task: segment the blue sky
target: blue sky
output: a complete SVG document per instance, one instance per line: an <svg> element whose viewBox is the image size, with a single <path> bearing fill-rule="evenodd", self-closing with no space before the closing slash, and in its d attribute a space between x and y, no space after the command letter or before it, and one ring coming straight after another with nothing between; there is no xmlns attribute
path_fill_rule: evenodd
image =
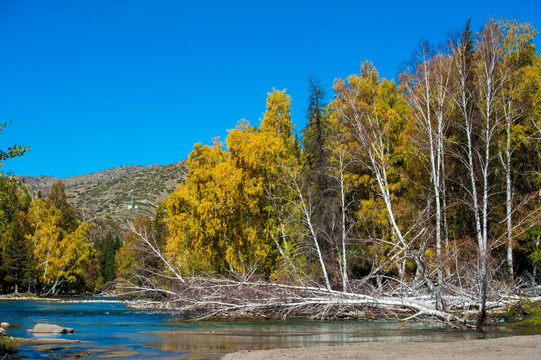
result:
<svg viewBox="0 0 541 360"><path fill-rule="evenodd" d="M264 111L267 91L285 88L292 98L292 117L298 131L305 125L308 72L318 77L331 99L333 80L357 72L362 61L371 60L383 77L394 78L422 38L434 43L445 41L448 33L461 30L470 16L475 31L490 17L513 17L541 29L541 4L540 0L512 1L387 1L380 5L373 1L196 1L78 0L54 1L0 0L0 122L13 120L0 139L0 148L4 149L16 143L31 145L32 151L19 158L6 161L3 170L20 175L72 176L127 164L169 164L187 157L195 142L211 143L213 137L220 136L223 140L240 119L245 118L252 124L258 124Z"/></svg>

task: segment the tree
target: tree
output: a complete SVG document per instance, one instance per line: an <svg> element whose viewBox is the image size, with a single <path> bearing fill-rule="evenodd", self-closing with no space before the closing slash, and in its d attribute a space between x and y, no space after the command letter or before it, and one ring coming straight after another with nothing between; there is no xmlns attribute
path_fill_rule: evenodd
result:
<svg viewBox="0 0 541 360"><path fill-rule="evenodd" d="M1 283L8 287L13 287L14 291L18 292L20 286L26 284L28 280L26 276L31 263L31 255L29 251L28 243L24 237L25 225L25 212L28 208L30 202L30 198L26 190L18 180L17 178L6 176L0 176L0 266L0 272L2 275Z"/></svg>
<svg viewBox="0 0 541 360"><path fill-rule="evenodd" d="M403 186L399 178L398 168L394 165L397 144L404 125L404 118L405 104L398 91L395 83L385 80L381 81L377 72L371 63L366 62L361 65L360 75L351 75L347 82L340 80L335 83L336 94L333 106L336 115L349 131L351 146L351 155L360 166L368 169L372 178L367 180L376 184L376 191L383 203L393 234L394 242L393 249L398 251L395 255L401 254L404 256L398 268L400 278L404 278L406 259L410 246L398 221L396 209L393 203L396 199L394 194L400 191Z"/></svg>
<svg viewBox="0 0 541 360"><path fill-rule="evenodd" d="M176 192L170 195L166 202L170 235L166 245L166 254L175 266L183 265L184 271L212 271L223 272L229 270L247 276L257 269L268 275L272 272L277 253L273 245L272 234L275 223L275 216L272 205L266 195L268 192L275 193L282 168L279 164L295 161L298 154L290 112L290 98L284 91L274 91L268 94L266 110L259 129L242 120L229 134L226 140L227 151L217 139L211 147L197 144L188 159L189 173L185 184L179 185Z"/></svg>
<svg viewBox="0 0 541 360"><path fill-rule="evenodd" d="M48 289L48 293L58 293L62 286L76 283L78 279L84 276L85 269L89 266L92 253L92 248L88 241L88 234L91 226L86 223L80 223L76 229L70 232L60 227L62 220L62 213L51 204L41 199L36 199L31 204L29 210L29 220L34 232L26 236L33 244L33 253L36 260L41 283Z"/></svg>
<svg viewBox="0 0 541 360"><path fill-rule="evenodd" d="M502 70L504 78L500 105L503 116L503 128L500 132L499 158L505 174L506 232L507 248L506 261L509 274L512 278L514 271L513 253L515 228L513 219L516 215L518 204L515 198L514 180L523 175L516 171L514 164L517 150L524 149L523 145L531 140L528 135L531 131L531 123L528 119L532 116L535 102L534 95L541 79L539 71L533 66L535 51L532 42L536 32L529 23L520 24L516 21L499 20L496 24L502 33L501 45L503 49Z"/></svg>
<svg viewBox="0 0 541 360"><path fill-rule="evenodd" d="M4 161L11 158L23 156L22 155L27 152L30 151L30 147L29 147L25 145L17 145L17 144L5 149L7 150L0 149L0 168L2 168L2 161ZM4 129L8 126L7 122L3 123L0 123L0 135L3 133Z"/></svg>
<svg viewBox="0 0 541 360"><path fill-rule="evenodd" d="M106 283L112 281L116 279L116 265L115 260L117 251L122 247L122 242L119 237L111 232L109 232L103 237L97 240L94 244L94 248L98 253L98 259L101 271L101 275Z"/></svg>
<svg viewBox="0 0 541 360"><path fill-rule="evenodd" d="M10 176L6 177L2 171L0 171L0 246L1 251L0 262L0 274L2 277L2 284L7 284L14 287L16 293L18 290L18 286L24 281L25 267L29 265L28 253L25 251L26 245L20 231L20 221L19 211L28 206L28 194L25 193L20 184L15 178ZM0 170L4 166L2 162L8 159L21 156L26 152L30 151L30 147L23 145L14 145L5 149L0 149ZM0 123L0 136L8 125L8 122Z"/></svg>
<svg viewBox="0 0 541 360"><path fill-rule="evenodd" d="M324 102L325 92L321 86L319 79L309 75L308 80L309 84L308 88L309 94L307 112L307 123L306 128L302 130L303 142L303 151L309 169L315 172L316 176L325 172L326 164L327 139L329 128L329 123L325 111L326 107Z"/></svg>
<svg viewBox="0 0 541 360"><path fill-rule="evenodd" d="M434 224L434 241L436 250L437 272L437 279L439 284L443 284L443 273L442 269L443 261L443 248L448 242L448 230L446 212L447 191L446 182L446 163L448 151L448 129L450 124L451 104L449 100L449 94L451 83L451 64L449 55L441 50L435 54L426 42L422 42L415 54L412 72L401 74L402 89L407 97L411 116L409 138L412 142L413 152L427 170L428 174L422 173L430 179L428 208L436 211L428 211Z"/></svg>
<svg viewBox="0 0 541 360"><path fill-rule="evenodd" d="M274 90L268 94L266 104L266 110L260 126L262 132L269 132L273 133L284 141L288 150L295 146L295 137L293 133L294 128L291 119L291 115L290 111L291 107L291 100L290 96L286 94L286 89L282 90Z"/></svg>
<svg viewBox="0 0 541 360"><path fill-rule="evenodd" d="M477 326L485 322L487 291L494 267L491 263L495 250L505 245L508 274L512 274L514 237L537 223L535 200L525 192L517 196L513 182L523 182L524 176L520 171L528 162L515 160L518 149L524 149L528 142L529 127L536 122L528 121L533 112L531 98L538 76L535 70L528 69L533 63L533 46L531 42L535 33L529 24L519 24L514 21L498 21L490 20L477 35L475 42L467 22L460 43L453 45L453 88L450 95L459 112L453 125L457 130L453 146L456 160L466 176L458 182L466 195L461 200L466 205L471 221L471 231L466 231L477 241L477 256L481 303ZM531 215L522 216L526 211Z"/></svg>
<svg viewBox="0 0 541 360"><path fill-rule="evenodd" d="M67 196L65 192L65 186L62 181L58 181L58 182L54 184L46 200L53 206L60 211L60 221L59 226L63 229L69 232L74 231L77 227L79 218L76 210L68 201Z"/></svg>

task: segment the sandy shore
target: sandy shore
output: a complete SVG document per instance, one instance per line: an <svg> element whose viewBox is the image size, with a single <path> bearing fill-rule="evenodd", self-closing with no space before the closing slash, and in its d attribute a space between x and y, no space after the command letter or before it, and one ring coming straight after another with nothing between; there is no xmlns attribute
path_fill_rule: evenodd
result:
<svg viewBox="0 0 541 360"><path fill-rule="evenodd" d="M483 340L472 340L452 342L423 343L419 342L382 342L366 343L343 346L319 347L314 347L291 349L279 349L259 351L243 351L225 355L221 360L278 360L293 359L297 360L320 359L345 360L393 359L430 360L434 359L441 360L451 359L455 360L466 359L478 360L499 359L525 359L530 360L541 359L541 335L533 336L520 336Z"/></svg>

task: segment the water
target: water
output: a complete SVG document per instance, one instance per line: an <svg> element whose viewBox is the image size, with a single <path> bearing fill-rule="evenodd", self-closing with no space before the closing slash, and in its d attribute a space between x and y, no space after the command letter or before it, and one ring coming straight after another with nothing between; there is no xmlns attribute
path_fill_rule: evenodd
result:
<svg viewBox="0 0 541 360"><path fill-rule="evenodd" d="M55 302L24 300L8 301L0 301L0 321L7 321L12 325L6 330L9 336L32 338L44 337L26 332L37 323L52 323L76 329L74 334L51 335L45 336L66 339L76 339L89 343L53 345L25 346L12 358L21 359L61 359L79 357L85 359L96 359L110 357L117 359L218 359L225 353L239 350L299 347L322 345L342 345L350 343L377 341L448 341L514 335L518 332L504 328L492 329L486 333L452 330L435 322L410 322L404 323L380 321L317 322L313 321L293 321L283 322L261 321L215 321L195 322L184 319L181 313L133 309L122 303L96 302Z"/></svg>

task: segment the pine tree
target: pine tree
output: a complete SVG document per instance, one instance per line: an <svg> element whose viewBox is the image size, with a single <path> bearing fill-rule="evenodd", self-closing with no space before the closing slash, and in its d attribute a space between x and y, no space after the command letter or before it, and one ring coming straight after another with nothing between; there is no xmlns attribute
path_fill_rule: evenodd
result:
<svg viewBox="0 0 541 360"><path fill-rule="evenodd" d="M25 250L28 244L25 238L21 223L24 216L24 211L28 210L29 202L29 197L26 191L21 185L16 178L10 177L0 177L0 250L1 260L0 265L1 281L3 288L18 292L19 287L25 283L25 277L26 267L30 265L30 254Z"/></svg>
<svg viewBox="0 0 541 360"><path fill-rule="evenodd" d="M324 102L325 92L320 83L319 79L314 77L310 74L308 78L309 85L308 88L309 94L307 112L307 124L306 128L302 130L303 140L303 149L308 166L310 170L320 171L325 167L326 159L326 144L329 125L325 115L325 106Z"/></svg>
<svg viewBox="0 0 541 360"><path fill-rule="evenodd" d="M59 225L61 228L68 232L74 231L78 226L78 215L76 209L68 202L66 193L65 192L65 186L62 181L58 181L58 182L54 184L47 198L47 201L61 212L61 219Z"/></svg>
<svg viewBox="0 0 541 360"><path fill-rule="evenodd" d="M122 243L118 236L110 232L106 236L100 239L95 242L94 247L98 252L98 256L99 262L101 269L101 273L106 283L115 280L116 276L116 267L115 260L117 251L122 247Z"/></svg>

